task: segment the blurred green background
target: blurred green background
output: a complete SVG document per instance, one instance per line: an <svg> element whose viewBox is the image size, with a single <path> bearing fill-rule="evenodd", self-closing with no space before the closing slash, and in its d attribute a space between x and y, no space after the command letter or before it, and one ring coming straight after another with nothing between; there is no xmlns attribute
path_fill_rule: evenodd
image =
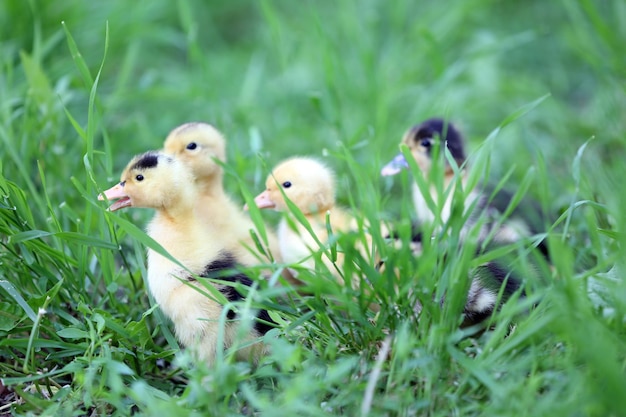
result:
<svg viewBox="0 0 626 417"><path fill-rule="evenodd" d="M626 34L623 1L533 2L520 3L489 0L400 2L368 1L320 2L260 1L209 2L188 0L143 2L3 1L1 17L2 101L3 129L15 131L18 143L4 143L20 150L20 157L33 168L37 159L48 166L64 156L85 151L62 109L66 108L81 125L86 125L89 88L71 57L62 25L72 34L93 78L104 60L97 93L95 150L102 150L103 131L110 138L114 177L133 154L158 147L169 130L185 121L200 120L213 123L229 137L229 152L239 174L251 176L249 160L261 151L270 165L292 154L321 154L324 149L337 150L340 145L349 148L357 160L371 167L373 181L381 164L395 154L403 131L429 116L443 115L458 123L474 146L481 141L511 113L547 94L552 95L537 108L501 132L493 164L494 175L518 164L518 180L537 153L548 161L556 199L569 179L569 165L579 145L594 135L594 166L613 165L624 158L624 55L621 50ZM64 161L62 178L76 173L76 164ZM38 125L19 123L30 112L35 113ZM249 178L256 190L262 173ZM12 172L12 164L5 160L5 172ZM104 58L106 26L109 44ZM28 72L24 60L35 61ZM96 167L106 157L96 156ZM341 162L332 163L341 171Z"/></svg>
<svg viewBox="0 0 626 417"><path fill-rule="evenodd" d="M510 311L494 337L460 342L448 330L445 315L430 328L412 328L410 320L398 325L393 362L386 365L372 404L378 415L616 415L623 412L626 294L620 272L625 255L626 195L623 190L626 150L626 3L622 0L507 1L503 0L397 1L248 1L152 0L148 1L2 0L0 9L0 276L0 373L16 390L30 382L32 373L51 369L59 374L57 405L31 397L25 410L52 415L141 411L161 416L206 409L223 416L234 403L242 414L280 415L273 405L283 407L283 415L368 415L360 408L381 338L381 329L357 325L344 335L334 325L333 308L318 311L312 326L274 341L272 362L251 376L239 366L220 365L215 369L170 371L160 363L173 357L165 327L149 304L143 284L145 247L96 203L97 192L112 185L133 154L160 147L169 130L188 121L208 121L224 132L228 140L227 191L242 203L241 188L253 193L261 191L270 166L294 154L323 157L339 174L339 201L391 220L412 213L408 175L381 179L380 168L396 154L403 131L431 116L446 116L465 132L470 149L475 151L493 131L489 180L497 182L511 169L506 188L516 188L532 166L537 173L528 193L557 214L586 200L567 221L566 233L553 237L554 275L563 279L548 283L547 301L508 338ZM610 314L589 301L586 284L591 276L611 283L603 296ZM119 215L143 227L151 211L141 210ZM577 262L582 253L591 261ZM35 314L44 306L49 315Z"/></svg>

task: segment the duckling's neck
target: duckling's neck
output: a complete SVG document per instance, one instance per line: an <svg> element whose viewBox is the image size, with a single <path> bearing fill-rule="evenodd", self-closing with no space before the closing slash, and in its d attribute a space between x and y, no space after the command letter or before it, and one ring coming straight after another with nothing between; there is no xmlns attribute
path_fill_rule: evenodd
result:
<svg viewBox="0 0 626 417"><path fill-rule="evenodd" d="M443 182L444 188L447 188L454 180L455 182L455 173L452 168L448 167L445 172ZM460 181L464 188L465 186L468 178L468 174L467 170L464 169L460 171Z"/></svg>
<svg viewBox="0 0 626 417"><path fill-rule="evenodd" d="M215 175L210 178L199 183L199 189L201 197L207 197L213 199L221 199L226 197L222 182L224 181L222 175Z"/></svg>
<svg viewBox="0 0 626 417"><path fill-rule="evenodd" d="M195 203L196 212L205 228L217 239L223 239L228 236L237 240L247 237L249 234L248 230L253 226L248 217L243 215L240 207L232 201L230 197L219 183L219 186L202 187L202 192L197 199Z"/></svg>
<svg viewBox="0 0 626 417"><path fill-rule="evenodd" d="M318 210L314 212L304 213L305 217L310 221L314 220L313 221L321 223L325 223L326 221L326 216L331 212L331 208L326 208L328 209Z"/></svg>
<svg viewBox="0 0 626 417"><path fill-rule="evenodd" d="M179 206L174 208L164 208L157 210L156 218L158 218L160 222L166 223L173 227L179 228L185 226L194 224L197 217L194 206Z"/></svg>
<svg viewBox="0 0 626 417"><path fill-rule="evenodd" d="M305 216L314 218L317 217L325 217L327 212L332 211L335 206L334 201L330 202L327 201L322 204L316 203L317 204L312 204L300 209Z"/></svg>
<svg viewBox="0 0 626 417"><path fill-rule="evenodd" d="M443 176L443 184L445 188L454 180L455 176L455 172L451 167L447 165L444 171ZM462 181L464 185L467 177L467 169L461 169L460 172L461 181ZM432 170L426 173L425 178L428 182L432 183L432 177L431 179Z"/></svg>

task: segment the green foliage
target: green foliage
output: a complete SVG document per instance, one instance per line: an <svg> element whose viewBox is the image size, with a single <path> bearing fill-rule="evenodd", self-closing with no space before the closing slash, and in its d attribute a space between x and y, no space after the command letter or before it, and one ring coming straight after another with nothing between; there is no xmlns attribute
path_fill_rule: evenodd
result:
<svg viewBox="0 0 626 417"><path fill-rule="evenodd" d="M59 2L5 0L0 7L0 371L0 415L247 415L276 416L499 415L622 415L626 407L626 376L625 193L621 193L626 127L626 58L622 51L626 25L626 7L622 1L507 2L484 0L428 2L366 0L333 3L274 1ZM159 247L141 231L151 214L147 209L109 214L96 195L118 180L119 171L134 154L159 147L170 128L194 119L213 123L228 136L227 191L242 204L261 190L270 167L289 155L311 155L325 160L338 174L338 201L360 213L361 224L383 221L395 229L400 242L391 246L379 232L371 235L385 269L353 248L365 238L363 232L338 235L313 257L335 257L338 250L349 260L341 273L359 276L361 289L340 284L320 261L318 271L299 270L303 291L260 283L240 310L265 306L280 326L263 337L272 350L258 367L232 361L232 351L211 368L194 362L177 344L168 322L147 294L144 249ZM413 176L424 187L416 168L392 178L380 178L380 168L397 153L401 134L413 124L432 116L449 116L468 135L472 185L488 177L498 188L512 189L514 197L507 215L525 198L535 198L552 217L536 238L475 256L476 240L459 245L463 213L456 209L444 232L423 241L423 254L416 259L410 248ZM504 260L525 278L525 296L518 294L489 320L491 327L459 329L470 271L493 259ZM261 221L275 225L278 215L252 209L260 247L266 238ZM550 266L531 249L546 235L551 257ZM448 191L462 198L467 191L460 188ZM274 283L283 265L275 265Z"/></svg>

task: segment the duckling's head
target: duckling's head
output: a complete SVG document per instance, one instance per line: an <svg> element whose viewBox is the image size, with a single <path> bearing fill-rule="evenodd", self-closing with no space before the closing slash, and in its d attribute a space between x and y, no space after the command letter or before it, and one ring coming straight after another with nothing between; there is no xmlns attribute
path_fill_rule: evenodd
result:
<svg viewBox="0 0 626 417"><path fill-rule="evenodd" d="M189 169L179 161L172 157L163 153L155 151L150 151L133 158L126 167L123 172L119 183L113 187L105 191L99 196L99 200L104 200L104 196L111 201L116 200L109 208L110 212L127 207L139 207L161 209L169 209L176 205L184 204L185 201L193 200L195 188L193 186L194 178Z"/></svg>
<svg viewBox="0 0 626 417"><path fill-rule="evenodd" d="M226 162L226 143L222 134L210 124L198 122L182 124L170 132L164 143L164 152L173 156L179 159L190 168L199 183L208 183L213 182L216 178L221 180L222 168L217 161Z"/></svg>
<svg viewBox="0 0 626 417"><path fill-rule="evenodd" d="M255 198L256 205L260 208L273 208L280 212L288 210L283 194L298 207L303 214L309 214L326 211L332 208L335 202L335 182L333 172L321 162L313 158L301 157L295 157L284 161L275 167L266 180L266 190Z"/></svg>
<svg viewBox="0 0 626 417"><path fill-rule="evenodd" d="M432 165L434 153L437 152L440 158L445 158L441 146L443 143L447 147L455 161L460 166L466 159L464 148L463 139L460 133L451 123L440 118L433 118L425 121L420 124L413 127L404 134L402 141L409 149L417 164L423 173L428 173ZM382 169L381 175L385 176L394 175L409 166L403 154L400 153Z"/></svg>

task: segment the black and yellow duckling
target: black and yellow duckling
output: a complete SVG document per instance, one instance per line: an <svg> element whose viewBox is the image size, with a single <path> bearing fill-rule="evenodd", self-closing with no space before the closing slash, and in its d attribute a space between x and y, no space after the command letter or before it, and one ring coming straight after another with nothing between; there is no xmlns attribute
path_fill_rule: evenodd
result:
<svg viewBox="0 0 626 417"><path fill-rule="evenodd" d="M198 185L191 169L178 159L160 152L152 151L134 157L124 170L119 183L102 194L109 200L114 201L109 208L112 212L127 207L155 208L156 213L147 228L147 233L171 255L182 264L184 268L153 250L148 248L148 277L149 289L165 315L173 322L178 340L192 351L198 359L213 364L218 348L219 320L225 306L205 295L207 283L200 283L195 276L219 279L236 285L211 283L231 302L241 300L245 295L239 292L238 288L251 286L252 280L236 268L241 264L238 253L231 249L237 246L238 233L229 233L229 227L237 229L240 225L223 223L219 215L215 217L220 227L207 225L208 220L198 206L197 202L203 190ZM243 341L238 338L239 326L235 312L228 311L224 329L223 348L229 348L239 341L244 344L251 342L271 329L272 321L266 311L261 310L254 324ZM237 358L256 362L267 351L263 343L253 343L237 351ZM230 213L223 213L227 219Z"/></svg>
<svg viewBox="0 0 626 417"><path fill-rule="evenodd" d="M470 191L463 205L466 212L474 206L472 212L463 228L462 232L466 233L479 221L483 222L477 237L477 241L484 241L491 233L493 243L504 244L514 243L538 233L543 226L544 216L537 204L526 199L521 202L506 220L499 224L499 220L511 201L512 194L500 189L490 202L491 192L486 186L478 186ZM448 149L452 158L461 170L460 182L465 190L468 182L468 169L466 165L466 155L463 136L453 124L441 118L431 118L413 127L404 134L401 143L406 145L429 186L430 196L434 202L438 201L439 189L429 182L429 175L433 168L435 155L445 162L443 177L443 190L456 186L454 169L444 157L443 146ZM436 217L428 205L418 185L414 183L412 192L415 209L419 225L432 223ZM394 175L410 166L401 152L382 168L381 175L385 176ZM444 225L450 218L454 189L451 189L441 208L441 221ZM539 245L540 250L545 253L545 246Z"/></svg>
<svg viewBox="0 0 626 417"><path fill-rule="evenodd" d="M444 156L443 147L447 148L455 164L459 167L461 176L458 180L465 190L468 184L468 169L465 164L467 159L463 137L459 131L452 123L440 118L431 118L413 127L404 134L401 143L406 145L426 181L433 201L438 202L440 190L457 186L456 172ZM505 221L499 221L510 203L512 195L502 190L497 193L490 202L491 193L486 187L480 186L469 191L463 205L465 212L473 210L461 230L461 238L465 237L478 222L482 222L476 239L481 244L489 235L493 244L512 244L540 232L543 225L543 214L534 202L524 200ZM470 272L471 283L464 311L464 326L478 323L490 316L497 307L498 292L502 289L502 301L506 300L514 293L520 290L522 281L518 275L503 263L491 261L480 266ZM430 208L416 182L412 191L418 225L414 229L414 241L418 242L422 239L421 226L436 221L436 215ZM395 175L410 165L401 152L380 170L383 176ZM445 161L443 168L443 186L438 188L429 180L429 176L437 160ZM440 219L443 225L450 219L454 189L452 188L441 206ZM546 249L542 242L538 248L546 255Z"/></svg>

